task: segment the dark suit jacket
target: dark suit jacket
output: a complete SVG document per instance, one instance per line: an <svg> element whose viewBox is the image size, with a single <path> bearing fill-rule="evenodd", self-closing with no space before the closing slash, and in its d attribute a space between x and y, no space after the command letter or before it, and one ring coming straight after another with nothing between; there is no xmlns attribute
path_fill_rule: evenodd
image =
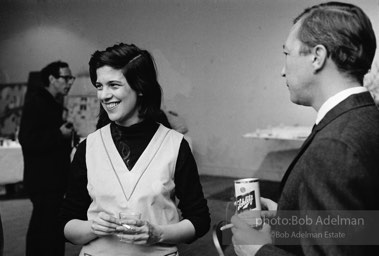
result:
<svg viewBox="0 0 379 256"><path fill-rule="evenodd" d="M24 185L27 191L30 195L35 194L64 193L66 189L69 170L70 158L70 139L65 139L60 131L60 126L64 123L62 115L63 111L63 106L56 102L52 95L45 88L38 88L26 97L23 109L20 127L19 140L22 147L24 162Z"/></svg>
<svg viewBox="0 0 379 256"><path fill-rule="evenodd" d="M328 112L318 125L314 129L289 167L282 180L282 192L278 204L278 213L289 211L315 210L319 211L336 210L379 210L379 113L370 94L366 92L352 95ZM373 248L368 246L326 245L318 244L318 240L299 239L295 244L282 246L266 245L259 250L257 255L363 255L370 255L368 251ZM314 226L303 225L298 227L301 231L310 232L314 231ZM279 231L285 227L278 227Z"/></svg>

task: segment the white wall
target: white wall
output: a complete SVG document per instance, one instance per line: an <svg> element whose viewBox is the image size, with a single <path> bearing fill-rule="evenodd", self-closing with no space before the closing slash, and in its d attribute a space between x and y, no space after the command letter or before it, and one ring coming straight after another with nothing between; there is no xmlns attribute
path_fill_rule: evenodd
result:
<svg viewBox="0 0 379 256"><path fill-rule="evenodd" d="M155 1L145 0L44 0L12 1L0 0L0 47L0 82L26 82L29 71L40 69L49 62L59 59L69 62L74 74L87 72L90 54L118 42L133 43L152 52L156 59L161 84L163 88L166 108L177 111L186 119L201 174L248 177L256 175L261 176L271 168L283 172L288 162L286 155L287 149L296 148L298 144L276 141L265 141L243 138L242 134L272 125L311 125L316 116L312 109L296 106L290 102L284 80L280 76L283 60L282 47L294 17L306 7L322 1L308 0L202 0L159 0ZM379 0L350 0L363 8L371 18L377 35L379 35ZM266 162L274 152L284 152L284 158Z"/></svg>

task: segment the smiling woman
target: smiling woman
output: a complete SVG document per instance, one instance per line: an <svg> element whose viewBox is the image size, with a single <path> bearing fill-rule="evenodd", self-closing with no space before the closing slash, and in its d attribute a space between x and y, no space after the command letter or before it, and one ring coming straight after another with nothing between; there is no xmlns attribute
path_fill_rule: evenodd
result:
<svg viewBox="0 0 379 256"><path fill-rule="evenodd" d="M209 210L200 183L197 166L188 143L179 132L169 129L155 121L160 113L161 97L161 88L157 80L157 75L153 58L148 52L133 45L119 44L93 54L89 62L91 83L95 86L101 107L98 123L98 130L91 134L79 145L72 163L72 171L73 175L61 214L62 231L67 239L73 243L84 245L80 255L178 255L176 244L193 241L202 236L208 231L210 224ZM119 220L119 213L130 210L140 214L141 218L137 220ZM183 215L180 219L178 208ZM179 199L179 205L175 201L175 197Z"/></svg>
<svg viewBox="0 0 379 256"><path fill-rule="evenodd" d="M97 75L97 80L95 86L97 90L97 95L103 108L104 108L110 120L122 126L129 126L137 123L141 121L138 113L139 109L137 102L138 97L136 91L131 88L125 78L121 70L115 69L109 66L104 66L97 69L96 73Z"/></svg>
<svg viewBox="0 0 379 256"><path fill-rule="evenodd" d="M135 104L137 109L137 118L145 119L146 118L154 119L160 114L161 98L161 87L157 80L157 73L155 64L152 56L148 51L140 49L134 45L119 44L108 48L104 51L96 51L93 55L90 61L90 76L92 84L98 89L98 97L101 102L101 105L98 129L111 121L118 121L111 118L116 117L117 119L118 115L111 115L106 109L110 110L110 105L105 105L105 103L118 103L123 104L127 101L122 102L115 94L110 100L109 96L117 91L117 95L123 91L132 101L127 103L127 109L133 111L130 113L122 113L125 114L120 122L135 123L136 116L133 116L135 109L130 106L133 102L133 95L137 96ZM132 121L125 120L132 115ZM123 112L129 112L124 109Z"/></svg>

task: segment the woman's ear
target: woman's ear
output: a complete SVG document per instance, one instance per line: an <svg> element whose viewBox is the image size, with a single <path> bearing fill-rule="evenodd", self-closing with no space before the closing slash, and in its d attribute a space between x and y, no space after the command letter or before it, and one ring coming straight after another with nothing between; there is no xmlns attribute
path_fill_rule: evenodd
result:
<svg viewBox="0 0 379 256"><path fill-rule="evenodd" d="M317 72L321 70L324 66L326 62L327 58L327 50L325 46L323 45L317 45L313 48L312 52L311 57L312 55L312 64L314 68L314 71Z"/></svg>

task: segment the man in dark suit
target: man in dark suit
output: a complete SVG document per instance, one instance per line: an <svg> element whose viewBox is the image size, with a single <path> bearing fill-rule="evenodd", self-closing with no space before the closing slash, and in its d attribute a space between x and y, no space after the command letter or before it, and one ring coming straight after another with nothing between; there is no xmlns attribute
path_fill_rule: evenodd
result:
<svg viewBox="0 0 379 256"><path fill-rule="evenodd" d="M33 205L33 209L26 240L26 255L49 255L64 256L65 242L59 233L57 218L66 189L69 170L71 145L72 124L67 123L64 119L63 97L68 93L75 79L72 75L67 63L57 61L46 66L41 72L42 85L27 93L23 110L20 127L19 140L22 147L24 162L24 185Z"/></svg>
<svg viewBox="0 0 379 256"><path fill-rule="evenodd" d="M294 24L283 47L285 56L285 64L281 75L286 78L291 100L296 104L313 107L317 112L316 125L287 170L283 178L281 195L277 205L272 201L264 199L262 203L275 213L271 220L279 217L288 219L273 226L270 220L259 230L249 228L243 220L237 216L232 217L233 241L236 253L241 255L374 255L369 252L372 248L359 238L367 235L360 225L348 227L341 225L334 229L331 225L315 224L317 215L324 219L327 213L334 217L341 213L351 219L356 216L356 211L379 210L379 201L377 197L379 193L379 113L369 92L362 85L364 76L370 68L374 57L376 46L375 36L369 19L360 8L350 4L331 2L317 5L307 9L294 20ZM336 231L344 231L349 238L330 240L325 233L329 227ZM308 223L291 223L291 217L309 217L304 212L311 213ZM372 241L367 244L376 244Z"/></svg>

